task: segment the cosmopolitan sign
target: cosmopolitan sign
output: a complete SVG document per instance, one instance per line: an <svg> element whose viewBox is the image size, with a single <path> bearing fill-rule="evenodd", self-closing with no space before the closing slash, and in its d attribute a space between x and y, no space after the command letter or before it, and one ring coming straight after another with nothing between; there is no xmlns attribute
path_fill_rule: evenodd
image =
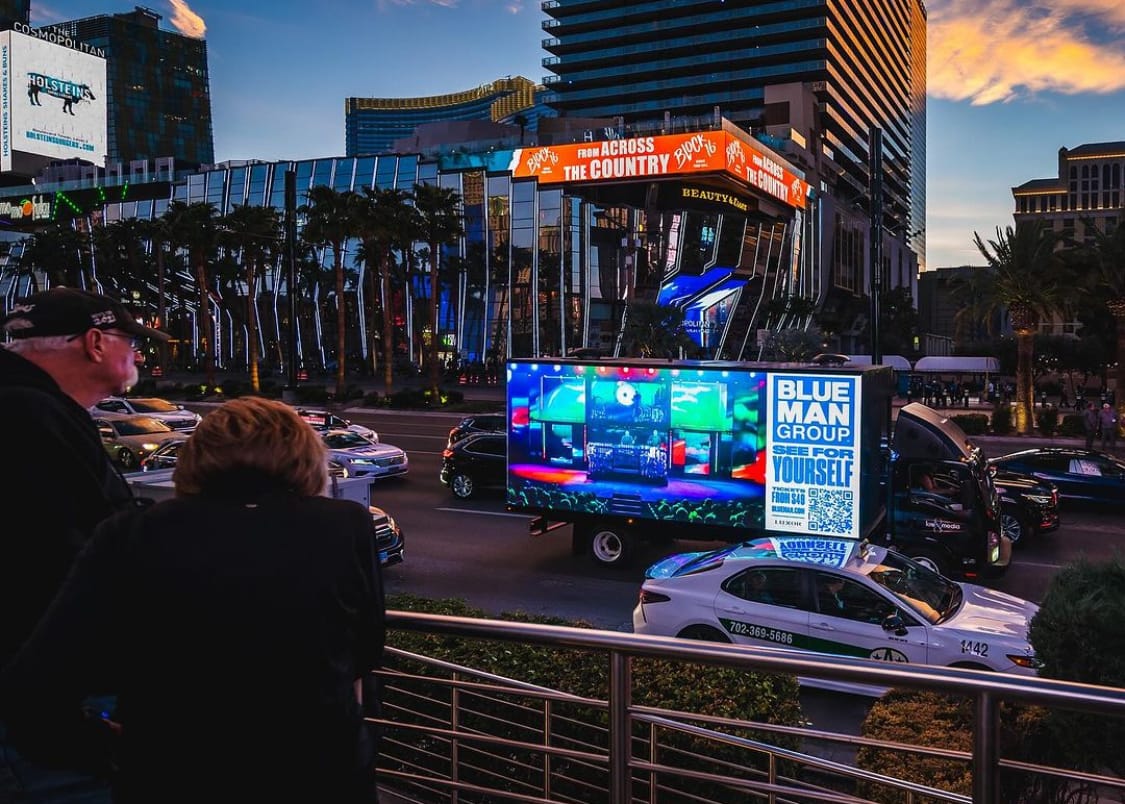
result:
<svg viewBox="0 0 1125 804"><path fill-rule="evenodd" d="M689 176L704 173L727 173L750 185L759 191L797 209L805 208L808 185L767 148L753 141L739 138L726 131L708 131L691 133L630 138L518 149L513 152L509 169L515 178L537 178L540 184L612 181L657 177Z"/></svg>
<svg viewBox="0 0 1125 804"><path fill-rule="evenodd" d="M765 528L797 534L852 538L859 538L860 455L859 442L861 399L860 376L769 373L767 387L767 450Z"/></svg>

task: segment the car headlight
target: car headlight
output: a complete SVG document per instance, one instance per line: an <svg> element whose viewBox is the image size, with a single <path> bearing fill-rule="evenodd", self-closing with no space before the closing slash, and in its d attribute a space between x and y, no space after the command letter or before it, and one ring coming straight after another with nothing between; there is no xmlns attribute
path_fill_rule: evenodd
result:
<svg viewBox="0 0 1125 804"><path fill-rule="evenodd" d="M141 444L141 449L150 452L156 450L159 444L155 442L146 442Z"/></svg>
<svg viewBox="0 0 1125 804"><path fill-rule="evenodd" d="M1041 495L1025 494L1025 498L1034 502L1040 505L1049 505L1052 501L1051 496L1045 495Z"/></svg>
<svg viewBox="0 0 1125 804"><path fill-rule="evenodd" d="M398 534L399 530L396 521L392 515L386 514L387 520L392 531Z"/></svg>
<svg viewBox="0 0 1125 804"><path fill-rule="evenodd" d="M351 463L357 465L375 465L375 459L357 458L348 458L347 460Z"/></svg>

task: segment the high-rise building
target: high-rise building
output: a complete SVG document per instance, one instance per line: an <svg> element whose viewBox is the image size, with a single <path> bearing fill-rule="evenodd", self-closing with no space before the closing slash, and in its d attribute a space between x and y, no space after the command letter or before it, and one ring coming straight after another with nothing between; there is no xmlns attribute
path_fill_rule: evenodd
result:
<svg viewBox="0 0 1125 804"><path fill-rule="evenodd" d="M0 0L0 30L9 30L16 24L28 25L30 14L30 0Z"/></svg>
<svg viewBox="0 0 1125 804"><path fill-rule="evenodd" d="M152 10L137 6L133 12L84 18L49 26L76 40L104 50L107 63L108 126L107 160L125 163L169 157L186 164L205 165L215 162L206 41L159 28L161 16Z"/></svg>
<svg viewBox="0 0 1125 804"><path fill-rule="evenodd" d="M438 122L480 120L498 122L517 122L517 117L526 125L533 123L537 86L533 81L519 76L503 78L470 90L430 97L369 98L347 97L345 106L346 152L348 156L390 152L397 140L410 136L418 126Z"/></svg>
<svg viewBox="0 0 1125 804"><path fill-rule="evenodd" d="M818 0L797 4L760 3L753 0L679 0L675 3L622 3L618 0L550 0L543 4L547 70L545 102L562 116L617 117L632 129L654 124L670 131L721 116L746 129L792 142L780 152L808 171L815 190L834 201L844 228L856 228L865 244L870 238L848 214L854 205L870 210L869 131L882 130L882 202L887 236L909 246L924 268L926 81L926 12L922 0ZM803 101L793 91L770 94L778 86L798 87L807 95L812 115L799 115ZM895 264L882 269L893 276Z"/></svg>
<svg viewBox="0 0 1125 804"><path fill-rule="evenodd" d="M1085 144L1070 149L1060 148L1058 154L1058 176L1050 178L1033 179L1011 189L1015 203L1014 218L1016 223L1037 220L1042 221L1060 235L1083 242L1090 242L1094 237L1087 227L1090 223L1102 232L1111 232L1116 226L1125 225L1125 141Z"/></svg>

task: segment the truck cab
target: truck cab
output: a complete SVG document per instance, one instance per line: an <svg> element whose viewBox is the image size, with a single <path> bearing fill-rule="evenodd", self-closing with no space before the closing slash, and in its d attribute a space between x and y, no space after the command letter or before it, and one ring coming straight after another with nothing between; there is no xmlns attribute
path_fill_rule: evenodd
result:
<svg viewBox="0 0 1125 804"><path fill-rule="evenodd" d="M894 425L892 446L887 455L885 495L887 526L883 539L896 550L949 577L971 579L999 576L1005 571L1011 556L1011 542L1002 535L999 497L982 450L971 443L962 429L951 419L924 405L913 403L901 408Z"/></svg>

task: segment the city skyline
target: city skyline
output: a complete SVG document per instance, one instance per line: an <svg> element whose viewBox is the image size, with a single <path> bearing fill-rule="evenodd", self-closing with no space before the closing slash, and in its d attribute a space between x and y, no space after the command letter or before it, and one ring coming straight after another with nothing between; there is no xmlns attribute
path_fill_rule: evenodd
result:
<svg viewBox="0 0 1125 804"><path fill-rule="evenodd" d="M151 8L163 15L162 27L208 39L216 160L283 160L344 155L344 102L347 97L409 97L459 92L513 74L540 81L544 78L540 3L515 0L371 0L363 4L333 0L317 6L318 19L310 25L308 4L281 0L270 5L268 15L256 4L163 0ZM1125 7L1112 0L1058 0L1048 5L1031 5L1015 0L944 0L928 3L927 264L931 269L984 262L972 241L975 232L987 241L1013 222L1011 188L1032 179L1057 176L1057 149L1096 142L1125 141ZM106 0L32 0L33 26L88 16L129 12L134 5Z"/></svg>

